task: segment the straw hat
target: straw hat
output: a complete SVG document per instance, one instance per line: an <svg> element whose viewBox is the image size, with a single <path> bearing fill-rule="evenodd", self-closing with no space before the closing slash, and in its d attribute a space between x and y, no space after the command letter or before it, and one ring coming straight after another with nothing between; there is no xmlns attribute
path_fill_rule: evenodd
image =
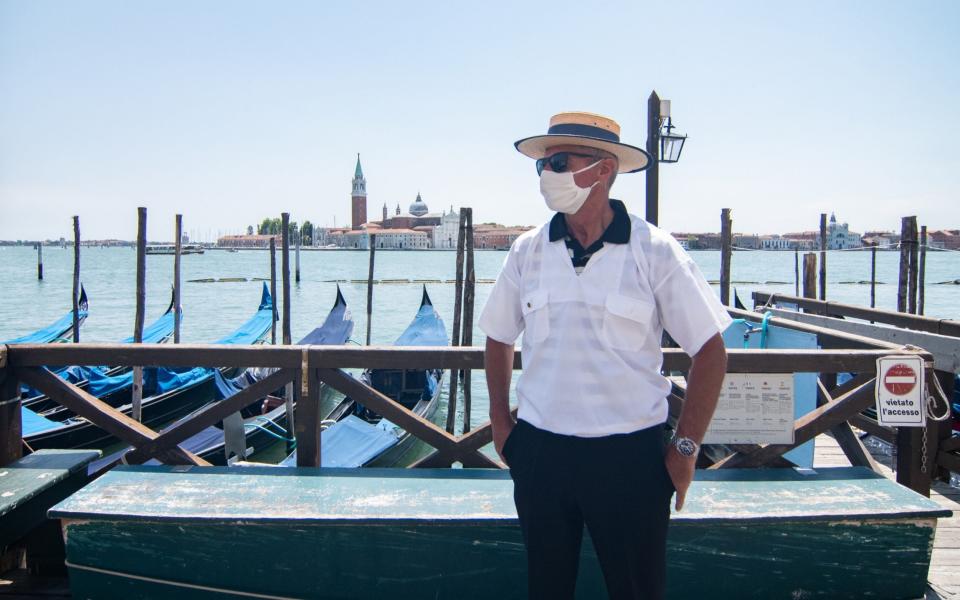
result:
<svg viewBox="0 0 960 600"><path fill-rule="evenodd" d="M547 148L565 144L572 144L604 150L616 156L619 160L619 173L628 173L642 171L650 165L651 156L644 149L620 143L620 125L611 119L597 114L582 112L566 112L554 115L550 120L547 134L528 137L515 142L516 150L531 158L538 159L545 157Z"/></svg>

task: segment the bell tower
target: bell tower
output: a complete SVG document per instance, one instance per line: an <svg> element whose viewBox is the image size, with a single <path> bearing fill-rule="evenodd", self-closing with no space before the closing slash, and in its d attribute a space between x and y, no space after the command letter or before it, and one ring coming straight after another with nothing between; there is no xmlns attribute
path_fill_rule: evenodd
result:
<svg viewBox="0 0 960 600"><path fill-rule="evenodd" d="M354 177L352 181L352 196L351 201L352 229L356 230L360 229L363 224L367 222L367 206L366 181L363 175L360 160L360 155L358 154Z"/></svg>

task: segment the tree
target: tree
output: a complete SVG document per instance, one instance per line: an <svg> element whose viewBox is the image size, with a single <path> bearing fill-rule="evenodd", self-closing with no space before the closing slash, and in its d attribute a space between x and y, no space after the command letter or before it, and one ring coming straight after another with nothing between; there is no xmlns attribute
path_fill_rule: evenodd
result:
<svg viewBox="0 0 960 600"><path fill-rule="evenodd" d="M313 245L313 224L308 220L303 223L300 229L301 239L301 244L305 246L309 246Z"/></svg>
<svg viewBox="0 0 960 600"><path fill-rule="evenodd" d="M254 229L255 228L251 225L247 227L247 235L253 235Z"/></svg>
<svg viewBox="0 0 960 600"><path fill-rule="evenodd" d="M265 218L258 227L258 234L263 235L278 235L281 231L282 223L280 218Z"/></svg>

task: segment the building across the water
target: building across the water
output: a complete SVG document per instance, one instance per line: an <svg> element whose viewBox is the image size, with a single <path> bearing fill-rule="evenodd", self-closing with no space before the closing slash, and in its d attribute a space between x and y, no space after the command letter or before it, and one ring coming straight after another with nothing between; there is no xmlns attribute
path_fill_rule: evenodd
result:
<svg viewBox="0 0 960 600"><path fill-rule="evenodd" d="M861 247L861 234L849 231L849 223L838 223L835 214L831 213L830 219L827 226L827 248L830 250L838 250Z"/></svg>

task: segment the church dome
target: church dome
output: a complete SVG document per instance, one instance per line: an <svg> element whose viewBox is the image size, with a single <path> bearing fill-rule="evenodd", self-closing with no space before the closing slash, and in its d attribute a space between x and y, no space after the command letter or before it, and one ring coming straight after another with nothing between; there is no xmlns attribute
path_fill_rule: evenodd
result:
<svg viewBox="0 0 960 600"><path fill-rule="evenodd" d="M416 199L410 206L409 209L409 213L414 216L419 217L427 214L429 210L427 206L423 201L419 192Z"/></svg>

